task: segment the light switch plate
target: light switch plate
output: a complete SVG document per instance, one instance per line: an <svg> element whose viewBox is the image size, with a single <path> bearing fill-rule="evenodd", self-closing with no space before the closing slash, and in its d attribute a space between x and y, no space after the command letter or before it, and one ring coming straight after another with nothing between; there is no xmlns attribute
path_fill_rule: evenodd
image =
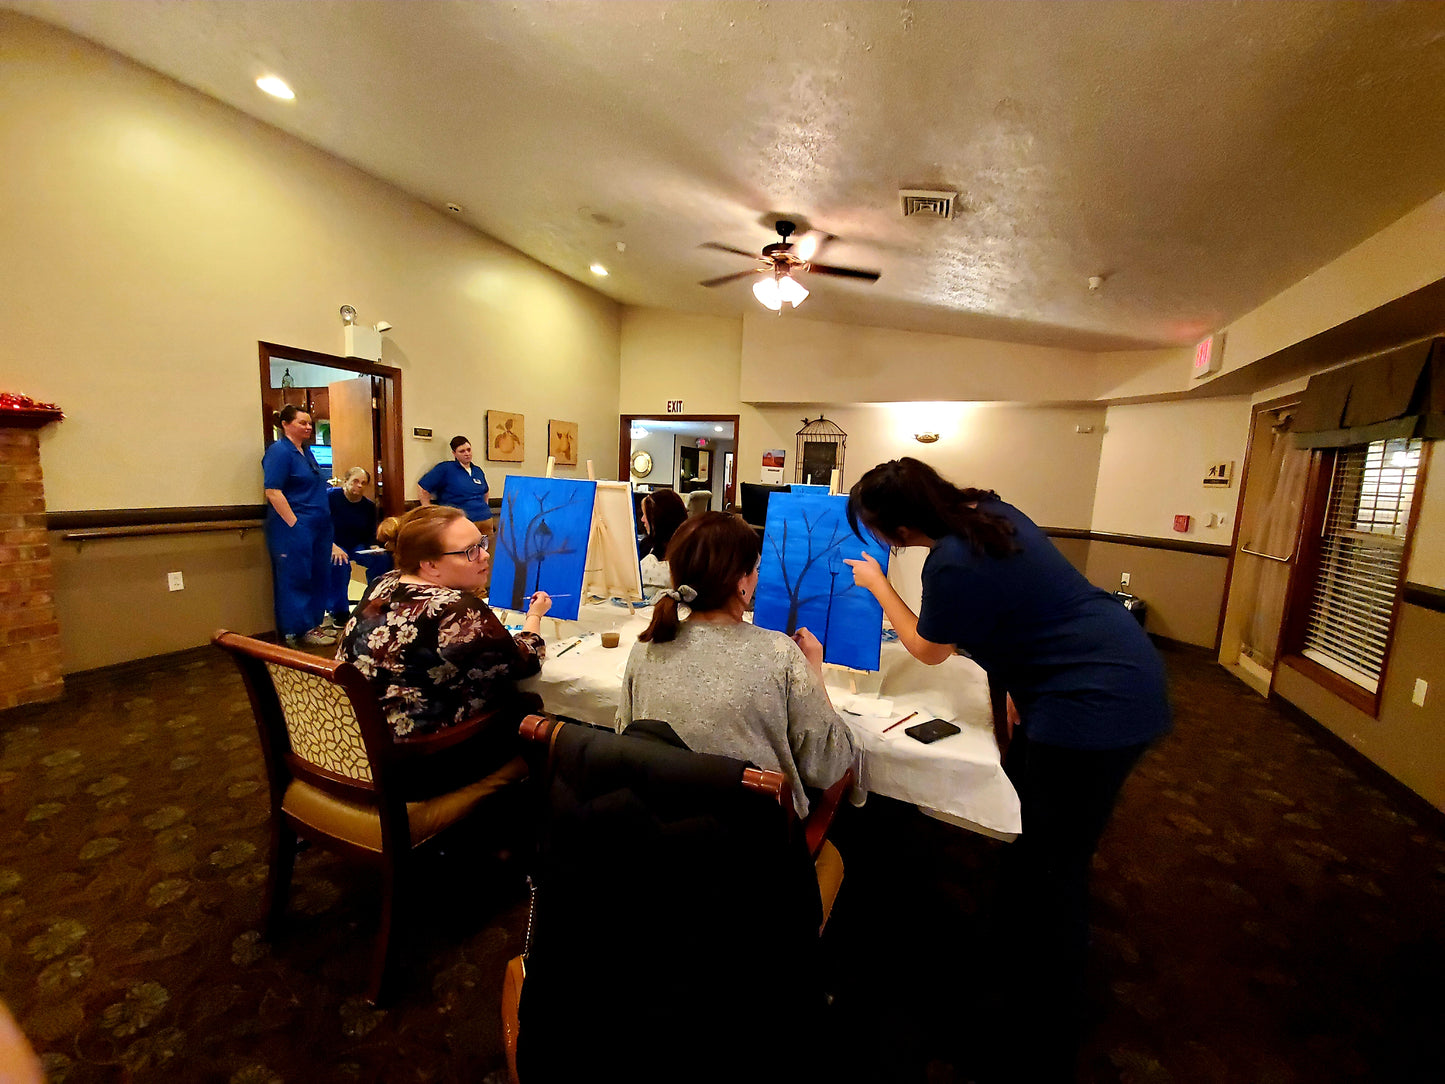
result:
<svg viewBox="0 0 1445 1084"><path fill-rule="evenodd" d="M168 590L174 592L184 590L183 574L179 571L168 572Z"/></svg>
<svg viewBox="0 0 1445 1084"><path fill-rule="evenodd" d="M1417 678L1415 682L1412 697L1412 703L1418 706L1424 706L1428 690L1428 683L1423 679Z"/></svg>

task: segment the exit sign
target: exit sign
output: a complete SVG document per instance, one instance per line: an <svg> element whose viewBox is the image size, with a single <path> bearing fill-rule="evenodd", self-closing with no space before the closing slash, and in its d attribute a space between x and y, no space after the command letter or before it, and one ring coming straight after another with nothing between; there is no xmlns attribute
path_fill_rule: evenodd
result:
<svg viewBox="0 0 1445 1084"><path fill-rule="evenodd" d="M1220 332L1200 342L1196 347L1191 375L1197 379L1217 372L1221 369L1225 332Z"/></svg>
<svg viewBox="0 0 1445 1084"><path fill-rule="evenodd" d="M683 404L683 400L668 400L666 406L666 413L670 415L675 414L680 414L684 413Z"/></svg>

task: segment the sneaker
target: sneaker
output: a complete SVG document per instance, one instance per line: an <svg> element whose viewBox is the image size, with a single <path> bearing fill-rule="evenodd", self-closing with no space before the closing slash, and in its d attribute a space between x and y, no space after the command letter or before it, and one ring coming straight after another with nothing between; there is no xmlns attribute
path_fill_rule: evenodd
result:
<svg viewBox="0 0 1445 1084"><path fill-rule="evenodd" d="M331 613L327 613L324 618L322 623L319 627L323 630L333 630L339 633L344 627L348 619L347 615L339 616Z"/></svg>
<svg viewBox="0 0 1445 1084"><path fill-rule="evenodd" d="M301 644L305 646L330 646L336 642L337 636L335 632L320 628L315 628L306 633L300 640Z"/></svg>

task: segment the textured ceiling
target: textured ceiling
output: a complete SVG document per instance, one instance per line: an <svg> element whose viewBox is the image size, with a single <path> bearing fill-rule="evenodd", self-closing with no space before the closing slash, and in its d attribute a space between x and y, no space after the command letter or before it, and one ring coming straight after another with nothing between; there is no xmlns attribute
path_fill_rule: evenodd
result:
<svg viewBox="0 0 1445 1084"><path fill-rule="evenodd" d="M465 2L369 0L0 0L97 41L324 149L436 206L458 202L468 223L625 303L727 314L757 307L745 281L710 290L695 283L749 266L741 257L697 247L712 240L752 251L776 239L766 223L787 214L838 237L824 261L882 270L877 285L813 276L801 317L1090 349L1191 342L1250 310L1445 188L1445 4L1434 2L891 2ZM943 187L962 193L953 221L902 219L899 187ZM259 93L253 79L269 70L291 82L298 100L281 104ZM612 270L607 280L588 273L594 259ZM1104 275L1104 289L1089 293L1088 276Z"/></svg>

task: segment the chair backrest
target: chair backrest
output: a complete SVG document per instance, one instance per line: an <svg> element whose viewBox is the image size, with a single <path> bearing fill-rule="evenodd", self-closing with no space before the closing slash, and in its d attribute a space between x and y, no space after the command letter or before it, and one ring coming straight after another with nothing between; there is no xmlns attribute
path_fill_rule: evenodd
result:
<svg viewBox="0 0 1445 1084"><path fill-rule="evenodd" d="M242 673L258 725L274 801L278 801L292 778L299 778L348 800L370 802L384 782L386 755L390 740L369 682L352 664L319 657L220 629L212 641L230 654Z"/></svg>
<svg viewBox="0 0 1445 1084"><path fill-rule="evenodd" d="M520 1009L520 1079L581 1079L611 1068L626 1079L754 1079L757 1057L788 1059L793 1026L805 1027L824 1004L816 953L821 911L815 872L781 777L734 759L690 752L661 724L633 724L622 736L580 725L547 722L522 729L550 743L540 820L534 935ZM716 1076L698 1069L701 1061L718 1069Z"/></svg>
<svg viewBox="0 0 1445 1084"><path fill-rule="evenodd" d="M711 490L694 490L688 494L688 517L699 515L709 510L712 497Z"/></svg>

